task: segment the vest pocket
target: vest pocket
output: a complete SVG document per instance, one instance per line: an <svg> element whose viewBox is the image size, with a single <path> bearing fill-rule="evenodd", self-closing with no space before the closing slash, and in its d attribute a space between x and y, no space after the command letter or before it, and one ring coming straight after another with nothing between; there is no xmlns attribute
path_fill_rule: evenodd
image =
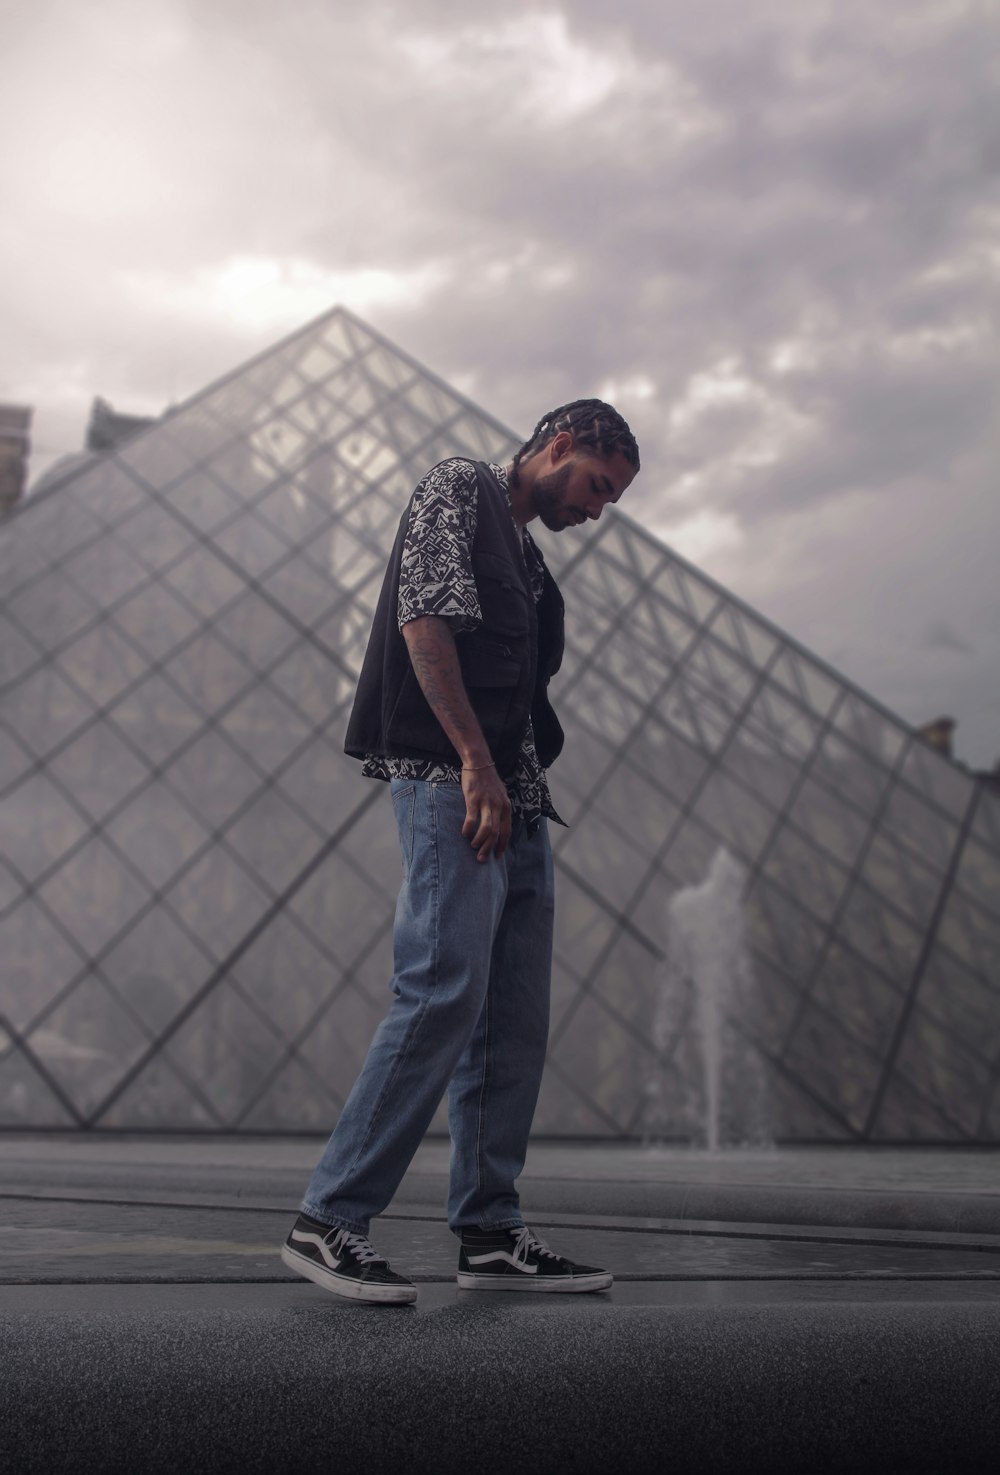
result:
<svg viewBox="0 0 1000 1475"><path fill-rule="evenodd" d="M509 634L517 640L526 637L530 628L529 595L522 579L516 570L505 561L488 555L480 555L475 568L475 574L483 627L501 636Z"/></svg>
<svg viewBox="0 0 1000 1475"><path fill-rule="evenodd" d="M517 643L507 644L500 640L471 637L458 642L459 658L463 678L467 687L484 688L503 688L516 686L520 679L522 668L522 657L517 648Z"/></svg>
<svg viewBox="0 0 1000 1475"><path fill-rule="evenodd" d="M495 758L504 750L504 737L510 721L528 657L523 645L491 639L470 637L466 643L459 642L461 668L469 699Z"/></svg>

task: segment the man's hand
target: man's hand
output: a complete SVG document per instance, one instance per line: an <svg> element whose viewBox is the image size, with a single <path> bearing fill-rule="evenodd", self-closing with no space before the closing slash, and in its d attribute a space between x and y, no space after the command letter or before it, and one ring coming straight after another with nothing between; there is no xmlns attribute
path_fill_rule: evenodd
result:
<svg viewBox="0 0 1000 1475"><path fill-rule="evenodd" d="M504 854L510 839L512 820L512 806L505 787L494 766L473 770L462 767L462 787L466 802L466 818L462 827L462 835L471 842L477 853L477 861L486 861L491 852L498 858Z"/></svg>
<svg viewBox="0 0 1000 1475"><path fill-rule="evenodd" d="M512 811L508 794L490 759L489 749L464 687L454 636L446 620L429 614L410 621L401 628L416 678L437 720L460 756L462 787L466 802L466 815L461 834L471 842L481 863L491 855L502 856L510 839Z"/></svg>

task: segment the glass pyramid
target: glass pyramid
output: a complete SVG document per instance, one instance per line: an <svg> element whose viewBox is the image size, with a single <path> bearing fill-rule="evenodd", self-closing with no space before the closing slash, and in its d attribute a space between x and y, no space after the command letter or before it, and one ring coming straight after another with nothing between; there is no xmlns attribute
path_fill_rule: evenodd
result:
<svg viewBox="0 0 1000 1475"><path fill-rule="evenodd" d="M340 745L384 564L400 512L422 471L450 454L505 460L520 440L344 310L338 308L190 401L116 452L73 464L0 525L0 1126L329 1131L387 1002L398 853L385 786L365 780ZM1000 1130L1000 798L616 510L587 534L545 542L569 613L567 657L553 693L569 736L551 782L569 830L555 832L559 903L550 1058L536 1121L538 1134L702 1140L710 1105L727 1141L762 1131L780 1141L998 1141ZM720 859L740 879L734 907L712 900ZM703 1047L711 1035L723 1044L714 1076Z"/></svg>

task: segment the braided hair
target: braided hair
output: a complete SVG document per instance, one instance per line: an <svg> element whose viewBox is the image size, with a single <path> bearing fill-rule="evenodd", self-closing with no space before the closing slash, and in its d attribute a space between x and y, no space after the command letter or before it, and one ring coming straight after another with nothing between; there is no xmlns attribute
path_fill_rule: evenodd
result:
<svg viewBox="0 0 1000 1475"><path fill-rule="evenodd" d="M604 458L620 452L637 471L640 464L637 444L626 421L613 407L598 399L585 399L569 403L549 412L540 419L532 434L515 455L512 467L511 484L518 485L518 470L521 460L543 449L562 431L571 431L576 446L591 448Z"/></svg>

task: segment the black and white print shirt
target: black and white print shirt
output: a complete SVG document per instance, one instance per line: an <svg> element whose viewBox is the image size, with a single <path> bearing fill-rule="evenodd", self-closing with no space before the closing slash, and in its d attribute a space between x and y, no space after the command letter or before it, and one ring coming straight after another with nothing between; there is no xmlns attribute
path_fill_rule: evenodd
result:
<svg viewBox="0 0 1000 1475"><path fill-rule="evenodd" d="M475 628L482 619L472 568L471 549L477 526L478 492L475 471L471 461L451 460L434 467L425 475L415 490L401 564L398 600L399 628L416 618L431 615L446 619L455 634ZM529 721L514 774L506 784L513 811L527 821L530 833L542 816L563 824L552 804L545 772L538 761L532 725ZM438 783L461 783L461 765L425 760L367 756L363 769L364 776L386 780L398 778ZM521 548L536 604L541 597L544 579L540 554L525 528L520 531ZM509 500L509 484L506 468L490 463L491 469Z"/></svg>

